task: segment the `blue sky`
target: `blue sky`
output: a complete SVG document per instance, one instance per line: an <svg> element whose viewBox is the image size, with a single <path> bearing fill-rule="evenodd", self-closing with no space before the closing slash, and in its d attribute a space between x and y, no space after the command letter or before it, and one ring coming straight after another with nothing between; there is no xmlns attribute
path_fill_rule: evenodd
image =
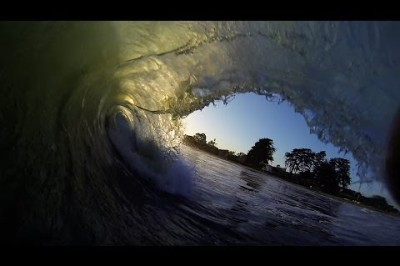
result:
<svg viewBox="0 0 400 266"><path fill-rule="evenodd" d="M331 144L325 144L319 140L316 135L311 134L303 116L295 112L293 107L286 101L280 104L266 101L265 97L251 93L238 94L229 104L225 105L220 101L216 102L216 106L211 105L201 110L192 113L184 119L185 130L185 134L192 135L196 133L205 133L208 141L216 138L217 147L234 151L247 153L254 144L261 138L268 137L274 141L274 145L277 150L274 155L274 161L272 165L279 165L284 166L284 153L290 151L295 148L309 148L317 152L322 151L326 151L328 159L335 157L342 157L350 160L351 164L351 172L352 182L360 180L356 175L357 169L357 163L350 153L346 155L339 153L339 149ZM393 202L385 188L378 182L362 184L360 192L367 196L378 194L386 197L391 204ZM358 183L351 186L350 188L359 192L360 184Z"/></svg>

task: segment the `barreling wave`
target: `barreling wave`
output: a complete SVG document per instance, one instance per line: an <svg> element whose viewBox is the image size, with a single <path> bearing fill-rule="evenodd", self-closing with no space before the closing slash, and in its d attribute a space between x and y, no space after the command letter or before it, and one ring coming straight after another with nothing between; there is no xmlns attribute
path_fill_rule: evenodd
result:
<svg viewBox="0 0 400 266"><path fill-rule="evenodd" d="M182 129L179 119L217 100L227 100L236 93L251 92L266 96L267 100L288 101L304 116L312 132L325 142L330 142L353 154L360 164L361 175L381 179L390 123L400 100L400 68L400 24L391 22L2 22L0 26L2 59L0 63L1 98L0 131L0 146L2 153L0 174L1 216L3 241L30 241L51 243L148 243L130 228L142 227L146 220L130 207L155 193L153 188L180 196L189 198L194 176L189 166L184 163L178 152Z"/></svg>

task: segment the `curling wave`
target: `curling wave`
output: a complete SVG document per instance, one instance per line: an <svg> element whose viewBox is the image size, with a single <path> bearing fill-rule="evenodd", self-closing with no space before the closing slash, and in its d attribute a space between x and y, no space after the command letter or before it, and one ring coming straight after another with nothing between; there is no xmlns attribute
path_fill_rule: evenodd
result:
<svg viewBox="0 0 400 266"><path fill-rule="evenodd" d="M180 157L181 118L217 100L228 101L230 96L244 91L265 95L268 101L289 101L299 113L303 114L312 132L324 141L332 143L353 154L360 164L360 175L381 179L390 123L400 101L400 68L400 24L391 22L2 22L0 26L2 59L0 63L1 96L0 133L0 147L2 152L0 175L0 215L3 241L37 241L38 237L45 243L131 243L134 238L140 243L148 243L128 228L143 226L145 219L129 207L154 193L153 187L180 196L189 197L194 177L190 168Z"/></svg>

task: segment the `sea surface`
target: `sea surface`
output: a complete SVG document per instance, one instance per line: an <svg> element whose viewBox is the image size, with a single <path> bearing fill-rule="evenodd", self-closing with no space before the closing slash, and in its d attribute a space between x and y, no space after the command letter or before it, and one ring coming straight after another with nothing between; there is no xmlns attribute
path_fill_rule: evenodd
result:
<svg viewBox="0 0 400 266"><path fill-rule="evenodd" d="M194 214L193 221L188 220L183 227L188 227L200 220L204 220L204 232L196 237L200 240L197 244L241 245L400 245L400 218L316 193L305 188L227 161L183 145L181 152L195 167L195 183L193 193L189 202L182 208L190 208L189 212Z"/></svg>

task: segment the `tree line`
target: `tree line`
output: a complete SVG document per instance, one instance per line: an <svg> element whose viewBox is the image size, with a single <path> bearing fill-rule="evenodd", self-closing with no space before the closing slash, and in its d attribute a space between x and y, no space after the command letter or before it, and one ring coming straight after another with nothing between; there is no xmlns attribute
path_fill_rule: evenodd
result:
<svg viewBox="0 0 400 266"><path fill-rule="evenodd" d="M272 139L266 138L262 138L257 141L246 154L241 152L237 153L227 150L217 148L215 139L207 142L206 134L202 133L197 133L193 136L185 135L183 139L184 144L195 147L220 157L258 170L267 172L291 182L295 183L317 190L356 201L360 201L368 205L373 206L386 211L399 213L398 211L388 204L385 199L379 196L375 196L371 198L367 198L358 193L347 188L351 184L350 169L350 161L343 158L335 158L327 159L325 151L315 152L307 148L296 148L289 152L285 152L285 164L283 168L278 165L274 167L269 164L275 160L273 156L276 150Z"/></svg>
<svg viewBox="0 0 400 266"><path fill-rule="evenodd" d="M326 192L337 193L339 190L347 188L351 181L350 174L350 164L349 160L342 158L338 158L326 159L326 151L315 152L307 148L297 148L285 153L285 172L289 173L291 177L296 178L301 181L300 184L311 186L317 186ZM248 166L263 171L274 169L269 164L274 161L273 154L277 152L272 139L266 138L259 139L251 148L247 154L241 153L236 154L231 151L218 149L216 146L216 139L208 142L205 133L197 133L193 136L185 136L184 142L198 147L204 150L229 160L244 164Z"/></svg>

